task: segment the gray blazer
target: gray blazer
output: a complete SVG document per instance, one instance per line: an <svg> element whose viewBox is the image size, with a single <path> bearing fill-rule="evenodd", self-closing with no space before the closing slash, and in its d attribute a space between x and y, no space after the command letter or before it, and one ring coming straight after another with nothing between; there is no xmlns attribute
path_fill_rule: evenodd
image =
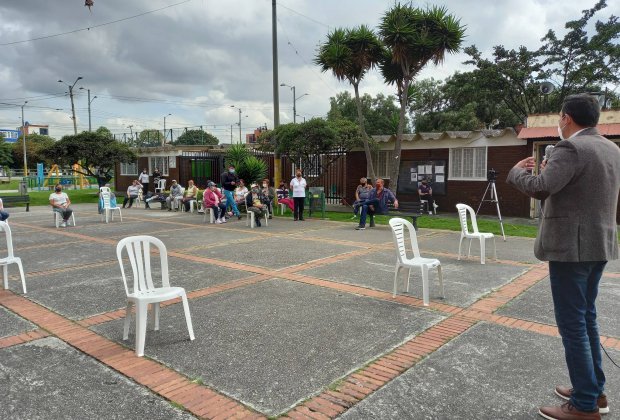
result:
<svg viewBox="0 0 620 420"><path fill-rule="evenodd" d="M540 175L535 176L520 168L513 168L508 175L507 182L528 196L543 200L538 234L535 243L535 255L539 260L569 262L606 261L618 258L618 247L616 215L620 185L620 147L598 134L596 128L588 128L572 138L561 141L554 148L545 168Z"/></svg>

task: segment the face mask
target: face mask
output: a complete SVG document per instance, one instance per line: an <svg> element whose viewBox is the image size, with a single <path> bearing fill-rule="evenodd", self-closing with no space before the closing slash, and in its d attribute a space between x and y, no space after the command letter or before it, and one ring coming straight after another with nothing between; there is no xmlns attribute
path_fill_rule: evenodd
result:
<svg viewBox="0 0 620 420"><path fill-rule="evenodd" d="M61 192L61 188L55 188L56 193L57 192Z"/></svg>
<svg viewBox="0 0 620 420"><path fill-rule="evenodd" d="M558 135L561 140L565 140L564 135L563 137L562 130L567 126L565 125L564 127L560 127L560 126L557 127Z"/></svg>
<svg viewBox="0 0 620 420"><path fill-rule="evenodd" d="M235 173L235 169L229 169L229 173L234 174Z"/></svg>
<svg viewBox="0 0 620 420"><path fill-rule="evenodd" d="M268 185L264 183L262 184L263 188L266 188L267 186Z"/></svg>
<svg viewBox="0 0 620 420"><path fill-rule="evenodd" d="M296 174L296 177L300 178L301 176L301 174Z"/></svg>
<svg viewBox="0 0 620 420"><path fill-rule="evenodd" d="M252 193L257 194L258 194L258 190L256 189L252 189Z"/></svg>

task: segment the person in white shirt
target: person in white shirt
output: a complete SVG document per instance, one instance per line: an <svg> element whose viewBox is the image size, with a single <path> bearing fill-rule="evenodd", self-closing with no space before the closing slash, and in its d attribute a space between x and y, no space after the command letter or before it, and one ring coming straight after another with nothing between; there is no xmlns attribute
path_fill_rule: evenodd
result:
<svg viewBox="0 0 620 420"><path fill-rule="evenodd" d="M300 169L297 169L295 178L292 179L290 183L290 188L293 192L294 208L294 221L303 221L304 202L306 194L306 188L307 184L305 179L302 177L302 173Z"/></svg>
<svg viewBox="0 0 620 420"><path fill-rule="evenodd" d="M67 194L62 191L62 187L59 183L55 187L55 192L49 195L49 204L53 207L53 211L61 214L63 221L60 226L66 228L69 217L71 217L73 210L69 207L71 203L69 198Z"/></svg>
<svg viewBox="0 0 620 420"><path fill-rule="evenodd" d="M140 174L138 179L139 183L143 185L143 191L145 195L148 191L149 185L149 175L147 171L147 168L144 168L142 173Z"/></svg>
<svg viewBox="0 0 620 420"><path fill-rule="evenodd" d="M127 190L126 196L124 199L122 208L125 208L127 203L129 202L129 204L128 208L131 208L135 199L139 196L139 192L142 187L138 180L134 180Z"/></svg>

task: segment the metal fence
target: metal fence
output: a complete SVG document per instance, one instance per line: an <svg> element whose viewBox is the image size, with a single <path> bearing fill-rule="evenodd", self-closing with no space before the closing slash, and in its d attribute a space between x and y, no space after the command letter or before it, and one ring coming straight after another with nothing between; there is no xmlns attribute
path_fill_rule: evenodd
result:
<svg viewBox="0 0 620 420"><path fill-rule="evenodd" d="M129 145L133 147L156 147L161 146L165 143L170 144L176 144L180 136L181 136L190 130L194 130L202 132L206 134L210 134L216 137L218 133L210 132L209 126L191 126L193 127L171 128L164 130L148 129L141 131L132 131L113 135L115 140ZM206 141L206 135L203 142L199 139L191 144L202 145L210 144Z"/></svg>
<svg viewBox="0 0 620 420"><path fill-rule="evenodd" d="M193 179L196 185L203 188L207 186L208 181L220 182L220 176L224 169L224 155L206 152L183 152L180 158L179 178L183 183L184 180Z"/></svg>

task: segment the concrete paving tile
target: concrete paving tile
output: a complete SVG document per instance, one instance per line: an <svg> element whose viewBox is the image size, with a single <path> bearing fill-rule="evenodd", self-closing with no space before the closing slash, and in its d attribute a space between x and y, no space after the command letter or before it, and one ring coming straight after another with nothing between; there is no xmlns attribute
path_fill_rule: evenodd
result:
<svg viewBox="0 0 620 420"><path fill-rule="evenodd" d="M392 234L389 226L383 225L379 225L374 228L369 228L367 224L367 230L361 231L354 230L358 223L349 223L347 224L341 224L325 225L321 228L313 231L305 232L304 236L337 240L342 240L358 242L362 245L371 244L380 244L392 241Z"/></svg>
<svg viewBox="0 0 620 420"><path fill-rule="evenodd" d="M205 246L208 247L225 247L230 243L234 244L236 241L253 240L263 240L265 239L251 233L246 233L238 230L218 228L218 225L198 225L194 228L179 230L178 231L170 230L159 232L147 233L156 237L163 241L169 251L174 250ZM174 229L176 226L159 226L152 229ZM241 245L232 245L235 246L243 246Z"/></svg>
<svg viewBox="0 0 620 420"><path fill-rule="evenodd" d="M536 419L538 407L544 405L560 405L563 401L554 395L553 390L557 384L570 385L563 357L563 347L559 338L539 335L531 332L482 323L473 327L358 404L342 415L343 419ZM620 388L620 378L609 361L604 357L604 368L608 374L607 395L617 395ZM620 418L618 410L604 417L609 420ZM620 352L611 350L610 355L616 360L620 359Z"/></svg>
<svg viewBox="0 0 620 420"><path fill-rule="evenodd" d="M193 378L200 378L208 385L269 415L280 414L297 402L324 388L337 379L442 319L438 313L307 285L275 279L241 289L190 301L190 306L196 338L194 342L189 342L181 305L176 305L162 309L159 332L147 331L145 353ZM94 330L120 342L122 337L122 319L93 327ZM126 345L134 346L133 325Z"/></svg>
<svg viewBox="0 0 620 420"><path fill-rule="evenodd" d="M38 327L26 320L2 307L0 307L0 338L19 334L37 329Z"/></svg>
<svg viewBox="0 0 620 420"><path fill-rule="evenodd" d="M27 278L28 298L61 314L72 319L79 319L125 307L126 298L119 265L115 260L104 266L89 267ZM170 285L183 287L188 291L200 289L251 276L252 273L178 259L170 256L169 263ZM159 257L152 259L153 276L156 282L160 282ZM13 290L21 292L20 283L15 281L10 283ZM130 267L126 265L126 274L131 275Z"/></svg>
<svg viewBox="0 0 620 420"><path fill-rule="evenodd" d="M51 337L0 350L0 401L5 418L18 419L123 419L136 418L159 419L190 419L194 417L170 405L167 401L81 353L57 339Z"/></svg>
<svg viewBox="0 0 620 420"><path fill-rule="evenodd" d="M552 325L556 325L553 307L553 303L549 281L547 278L534 286L499 310L498 314ZM620 307L618 303L620 300L620 283L618 279L602 277L599 287L599 293L597 299L597 317L600 334L620 338Z"/></svg>
<svg viewBox="0 0 620 420"><path fill-rule="evenodd" d="M55 237L49 237L44 233L40 233L41 243L47 243L48 246L43 248L30 248L21 250L17 256L21 257L25 273L51 270L64 268L72 266L78 266L116 259L116 255L115 246L95 243L84 241L76 243L80 238L73 238L63 237L59 240ZM29 282L27 273L25 281Z"/></svg>
<svg viewBox="0 0 620 420"><path fill-rule="evenodd" d="M198 249L185 253L206 257L219 259L269 268L282 268L292 265L301 264L313 260L361 249L354 246L339 245L326 243L305 241L296 238L280 237L276 239L266 238L262 241L225 247Z"/></svg>
<svg viewBox="0 0 620 420"><path fill-rule="evenodd" d="M507 283L527 270L528 268L497 264L490 260L484 265L471 261L463 261L439 256L443 271L445 294L445 303L463 307L468 306L487 293ZM350 259L303 271L300 273L325 279L339 282L359 285L385 291L392 291L396 258L395 251L380 251L367 256ZM410 294L422 298L421 273L419 269L411 269ZM429 277L431 289L429 297L433 300L440 300L439 289L436 270L431 270ZM406 270L401 270L398 285L398 294L406 294ZM434 257L430 254L421 254L425 257Z"/></svg>

